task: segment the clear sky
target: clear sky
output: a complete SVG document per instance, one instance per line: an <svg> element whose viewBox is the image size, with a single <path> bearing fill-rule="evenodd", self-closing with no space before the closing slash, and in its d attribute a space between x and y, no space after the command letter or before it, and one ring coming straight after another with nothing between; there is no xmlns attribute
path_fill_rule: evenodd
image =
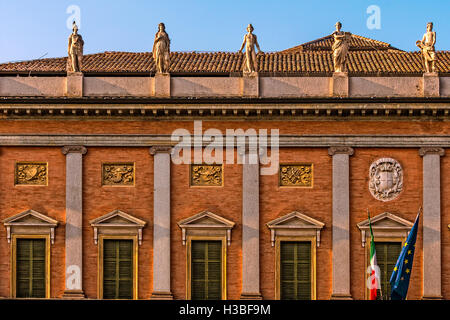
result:
<svg viewBox="0 0 450 320"><path fill-rule="evenodd" d="M71 5L80 10L80 33L85 41L85 54L109 51L123 51L146 52L151 50L158 23L164 22L171 41L171 51L237 51L240 47L247 24L252 22L262 50L266 52L281 50L333 33L335 21L342 21L343 30L389 43L395 47L409 51L416 50L415 41L422 38L428 21L433 21L437 37L436 50L450 50L450 0L280 0L276 1L260 0L127 0L0 0L0 62L36 59L40 57L59 57L67 55L67 39L71 31L66 25L76 11L67 12ZM367 13L369 6L376 6L374 11ZM379 19L374 15L379 8Z"/></svg>

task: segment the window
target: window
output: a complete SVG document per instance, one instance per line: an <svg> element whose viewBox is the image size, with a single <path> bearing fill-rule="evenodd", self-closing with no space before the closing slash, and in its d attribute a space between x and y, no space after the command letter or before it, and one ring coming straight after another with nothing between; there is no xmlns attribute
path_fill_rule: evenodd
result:
<svg viewBox="0 0 450 320"><path fill-rule="evenodd" d="M226 300L226 248L231 244L231 229L234 227L235 223L206 210L188 218L179 221L178 224L182 231L182 242L186 247L186 263L187 267L186 278L186 299L217 300L221 299Z"/></svg>
<svg viewBox="0 0 450 320"><path fill-rule="evenodd" d="M401 251L401 247L413 225L413 223L389 212L384 213L374 216L370 219L374 237L377 259L377 263L380 269L380 275L382 299L390 299L390 287L389 280L398 257ZM361 232L361 243L365 250L366 259L365 260L365 276L366 281L369 279L371 270L370 267L370 242L371 238L368 218L357 225ZM369 300L369 289L366 285L365 298Z"/></svg>
<svg viewBox="0 0 450 320"><path fill-rule="evenodd" d="M36 211L30 209L7 218L3 222L6 228L6 236L8 243L11 243L11 248L10 297L15 298L50 298L50 246L55 242L55 234L54 229L58 226L58 221Z"/></svg>
<svg viewBox="0 0 450 320"><path fill-rule="evenodd" d="M99 297L105 299L136 299L137 279L137 268L136 264L137 260L137 250L135 237L131 236L100 236L99 273L100 279L100 290Z"/></svg>
<svg viewBox="0 0 450 320"><path fill-rule="evenodd" d="M218 300L222 299L221 285L222 281L222 277L221 273L222 267L222 241L192 241L191 248L191 298L194 300Z"/></svg>
<svg viewBox="0 0 450 320"><path fill-rule="evenodd" d="M316 248L320 246L320 232L325 224L299 212L295 211L279 217L271 221L266 224L270 230L272 246L275 246L275 299L298 300L316 300Z"/></svg>
<svg viewBox="0 0 450 320"><path fill-rule="evenodd" d="M396 263L398 257L401 251L402 247L402 242L375 242L375 246L378 266L380 269L381 295L377 295L382 298L380 299L386 300L390 299L390 295L391 289L389 281Z"/></svg>
<svg viewBox="0 0 450 320"><path fill-rule="evenodd" d="M298 242L282 241L280 244L280 298L283 300L311 300L311 242Z"/></svg>
<svg viewBox="0 0 450 320"><path fill-rule="evenodd" d="M46 259L46 238L40 238L32 239L24 238L17 238L15 245L15 297L20 298L44 298L47 296L46 287L47 280Z"/></svg>
<svg viewBox="0 0 450 320"><path fill-rule="evenodd" d="M146 222L119 210L115 210L109 213L90 221L92 227L94 232L94 243L99 244L98 253L98 295L99 299L137 299L137 283L138 270L137 266L138 256L138 244L141 245L142 241L142 228L146 226Z"/></svg>

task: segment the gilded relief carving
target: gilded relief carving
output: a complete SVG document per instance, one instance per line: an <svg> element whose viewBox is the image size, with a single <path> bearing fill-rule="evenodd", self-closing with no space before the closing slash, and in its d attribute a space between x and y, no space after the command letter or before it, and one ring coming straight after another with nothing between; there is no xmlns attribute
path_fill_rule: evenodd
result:
<svg viewBox="0 0 450 320"><path fill-rule="evenodd" d="M215 164L213 165L191 165L191 177L190 182L191 186L222 186L223 180L223 170L221 164Z"/></svg>
<svg viewBox="0 0 450 320"><path fill-rule="evenodd" d="M280 186L285 186L306 187L312 187L313 177L313 164L300 164L298 165L280 165Z"/></svg>
<svg viewBox="0 0 450 320"><path fill-rule="evenodd" d="M104 163L102 170L102 185L113 186L130 186L134 185L135 173L134 163Z"/></svg>
<svg viewBox="0 0 450 320"><path fill-rule="evenodd" d="M47 174L48 172L47 163L43 162L17 162L15 170L15 185L47 185Z"/></svg>

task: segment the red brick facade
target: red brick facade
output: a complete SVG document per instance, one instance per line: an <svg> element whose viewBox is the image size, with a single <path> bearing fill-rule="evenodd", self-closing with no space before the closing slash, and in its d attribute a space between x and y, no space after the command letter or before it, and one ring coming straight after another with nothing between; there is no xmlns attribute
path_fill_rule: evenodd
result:
<svg viewBox="0 0 450 320"><path fill-rule="evenodd" d="M87 147L88 151L83 157L83 289L87 298L97 298L97 268L98 250L89 221L114 210L119 209L147 222L143 232L143 242L139 248L138 299L150 299L153 286L153 156L149 154L149 147ZM422 161L417 148L355 148L354 154L350 158L350 210L351 294L354 299L365 299L365 249L361 244L361 233L356 225L367 218L366 211L368 207L373 216L387 211L412 222L422 201ZM326 148L280 148L280 163L314 163L314 184L312 188L278 187L278 175L260 176L260 269L261 293L264 299L275 299L275 257L266 223L280 216L296 210L324 223L320 246L317 250L317 299L329 299L331 295L332 273L332 160ZM65 239L65 158L60 147L24 147L2 146L0 150L0 221L28 209L33 209L59 221L55 234L55 242L51 247L51 298L61 298L64 291ZM171 286L174 299L186 299L186 248L182 243L181 231L176 223L206 209L236 223L232 231L231 245L227 249L227 299L239 299L242 287L242 164L224 165L224 185L220 187L190 187L189 182L189 166L171 164ZM280 134L348 134L371 135L379 134L450 135L450 127L447 122L423 121L203 121L203 129L216 128L223 131L233 128L280 129ZM77 121L73 120L19 121L2 121L0 134L104 134L169 134L178 127L193 131L193 121ZM400 162L404 171L404 189L394 201L382 202L372 197L368 189L370 163L381 157L391 157ZM450 231L447 227L450 223L450 161L448 155L441 158L441 196L442 294L445 299L450 299ZM39 161L48 162L49 173L48 186L14 186L14 165L15 161ZM136 170L135 185L131 187L110 187L101 185L101 163L112 162L134 162ZM0 296L10 297L10 246L6 240L6 229L0 227ZM408 299L422 298L422 221L419 230L412 277Z"/></svg>

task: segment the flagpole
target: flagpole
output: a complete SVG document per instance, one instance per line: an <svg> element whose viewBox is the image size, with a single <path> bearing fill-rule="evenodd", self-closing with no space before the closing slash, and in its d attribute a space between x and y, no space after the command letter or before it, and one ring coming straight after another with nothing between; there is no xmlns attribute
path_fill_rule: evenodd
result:
<svg viewBox="0 0 450 320"><path fill-rule="evenodd" d="M370 246L372 247L372 243L374 246L374 238L371 223L369 209L367 208L368 219L369 221L369 226L370 230L371 238ZM379 277L375 277L375 281L377 288L376 288L378 291L378 285L379 287L380 293L380 297L382 301L383 297L381 285ZM373 249L376 257L375 248L375 246ZM371 249L370 252L372 251ZM370 258L372 258L371 256Z"/></svg>

